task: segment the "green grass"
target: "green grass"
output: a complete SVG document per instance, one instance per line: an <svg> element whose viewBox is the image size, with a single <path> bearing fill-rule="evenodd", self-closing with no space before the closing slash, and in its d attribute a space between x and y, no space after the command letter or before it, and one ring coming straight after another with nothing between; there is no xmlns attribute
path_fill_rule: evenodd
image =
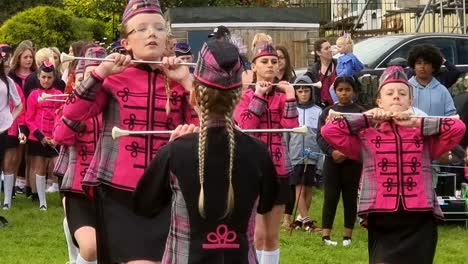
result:
<svg viewBox="0 0 468 264"><path fill-rule="evenodd" d="M62 229L63 212L57 194L48 195L49 210L45 212L39 211L38 206L21 195L14 201L14 207L9 211L0 211L1 215L5 216L11 223L8 227L0 228L0 264L30 263L47 264L64 264L67 260L66 244ZM326 247L321 244L320 234L316 233L310 234L299 231L291 233L282 230L281 237L281 262L286 264L319 263L347 264L362 263L368 263L367 252L367 231L360 227L356 227L353 239L353 243L350 248L336 247ZM440 226L439 231L439 237L435 263L446 264L458 264L468 263L468 230L464 228L463 223ZM321 222L322 191L316 191L311 212L312 218ZM337 239L341 244L343 220L342 207L340 203L335 222L335 228L332 234L332 238Z"/></svg>

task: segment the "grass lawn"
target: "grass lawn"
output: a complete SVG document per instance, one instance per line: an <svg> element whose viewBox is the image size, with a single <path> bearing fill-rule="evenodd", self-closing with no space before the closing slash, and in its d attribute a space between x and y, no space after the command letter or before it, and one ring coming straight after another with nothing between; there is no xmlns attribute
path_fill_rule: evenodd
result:
<svg viewBox="0 0 468 264"><path fill-rule="evenodd" d="M60 205L58 194L48 194L49 209L47 212L39 211L38 206L20 194L14 202L13 207L10 211L0 211L1 215L5 216L11 223L8 227L0 228L0 264L30 263L49 264L65 264L68 258L65 240L62 229L63 211ZM360 227L356 227L352 246L348 248L339 247L326 247L321 244L320 234L316 233L312 234L296 231L291 235L284 230L281 234L281 263L291 264L314 263L332 263L337 264L368 263L367 252L367 235L366 230ZM447 225L439 227L439 237L435 263L448 264L457 264L468 263L468 230L464 228L464 224L460 223ZM335 223L335 229L331 237L337 239L341 245L343 219L342 208L340 203ZM316 191L316 195L311 212L312 217L320 223L321 217L322 191Z"/></svg>

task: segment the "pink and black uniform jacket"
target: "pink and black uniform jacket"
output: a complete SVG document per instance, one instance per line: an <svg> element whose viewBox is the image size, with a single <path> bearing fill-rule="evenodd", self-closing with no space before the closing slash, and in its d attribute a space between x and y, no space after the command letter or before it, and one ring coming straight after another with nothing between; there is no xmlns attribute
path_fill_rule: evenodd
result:
<svg viewBox="0 0 468 264"><path fill-rule="evenodd" d="M275 168L265 144L259 140L237 131L235 135L236 145L232 181L234 193L234 208L228 216L224 218L229 184L228 170L229 154L227 147L229 143L224 126L208 128L204 182L204 199L205 219L200 216L198 208L200 185L198 174L198 134L187 135L172 142L161 149L141 179L134 193L134 207L137 213L151 217L157 214L168 205L172 203L171 224L162 263L185 264L193 263L216 264L220 263L251 264L257 263L254 245L249 236L250 220L258 213L263 214L271 210L277 195L277 182Z"/></svg>
<svg viewBox="0 0 468 264"><path fill-rule="evenodd" d="M297 102L295 98L287 99L284 93L274 91L269 95L262 97L255 95L254 89L250 88L245 90L239 103L235 110L234 116L237 123L243 129L264 129L287 128L294 128L299 125L298 120ZM254 136L260 139L267 144L269 150L276 168L278 178L287 180L287 178L292 169L283 139L283 133L255 133Z"/></svg>
<svg viewBox="0 0 468 264"><path fill-rule="evenodd" d="M376 128L372 127L370 118L360 115L358 116L349 116L331 121L323 126L321 132L323 137L335 148L354 160L362 160L363 164L362 183L358 211L359 216L366 218L369 213L378 212L395 212L401 207L408 211L432 211L435 217L442 219L443 215L436 200L435 193L432 187L431 161L439 158L443 154L455 147L464 135L465 126L461 120L449 118L440 119L434 118L422 118L421 127L415 128L402 127L392 122L383 122Z"/></svg>
<svg viewBox="0 0 468 264"><path fill-rule="evenodd" d="M94 73L77 88L74 93L75 97L70 100L69 106L64 109L64 115L68 120L83 121L102 113L103 125L103 132L96 147L96 153L89 169L88 182L103 183L123 190L132 191L146 168L159 150L169 139L170 134L148 135L137 135L124 137L114 140L111 136L112 127L116 126L126 130L140 131L157 130L171 130L184 123L192 123L198 125L199 121L195 112L188 102L188 94L182 86L178 83L170 81L170 113L166 114L166 95L164 75L159 70L152 71L148 65L140 65L136 67L129 67L121 73L102 79Z"/></svg>
<svg viewBox="0 0 468 264"><path fill-rule="evenodd" d="M63 176L64 176L62 183L61 190L67 192L84 193L82 185L94 155L95 149L100 136L102 120L101 120L100 116L93 117L81 122L73 121L63 117L57 122L54 133L54 139L67 152L68 160L67 168Z"/></svg>
<svg viewBox="0 0 468 264"><path fill-rule="evenodd" d="M46 90L42 88L39 88L32 91L27 100L26 123L28 127L30 132L29 136L29 140L36 141L41 141L44 137L53 138L53 132L56 115L56 110L60 108L63 103L59 102L50 101L46 101L38 102L38 98L44 93L51 94L61 94L62 92L57 89L53 88Z"/></svg>

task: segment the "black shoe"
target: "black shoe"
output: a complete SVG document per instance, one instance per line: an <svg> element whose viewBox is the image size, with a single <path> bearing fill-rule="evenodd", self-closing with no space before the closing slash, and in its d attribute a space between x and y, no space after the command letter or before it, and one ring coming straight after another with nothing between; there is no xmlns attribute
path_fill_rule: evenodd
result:
<svg viewBox="0 0 468 264"><path fill-rule="evenodd" d="M31 200L34 202L38 202L39 201L39 197L37 193L32 193L31 196Z"/></svg>
<svg viewBox="0 0 468 264"><path fill-rule="evenodd" d="M8 224L8 223L7 219L2 216L0 216L0 228L3 227L7 226Z"/></svg>
<svg viewBox="0 0 468 264"><path fill-rule="evenodd" d="M28 186L26 186L25 189L24 194L25 192L26 197L30 197L32 195L32 191L30 187Z"/></svg>
<svg viewBox="0 0 468 264"><path fill-rule="evenodd" d="M15 192L18 194L23 194L25 192L24 188L18 187L20 186L15 186Z"/></svg>

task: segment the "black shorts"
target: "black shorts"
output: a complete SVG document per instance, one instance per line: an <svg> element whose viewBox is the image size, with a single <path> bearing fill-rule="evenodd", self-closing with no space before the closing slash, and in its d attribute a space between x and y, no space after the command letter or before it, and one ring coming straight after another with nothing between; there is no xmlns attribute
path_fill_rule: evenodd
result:
<svg viewBox="0 0 468 264"><path fill-rule="evenodd" d="M87 226L95 228L96 226L96 211L92 200L91 200L83 194L68 192L64 194L65 197L66 215L70 232L73 238L73 241L76 247L78 247L77 241L75 239L74 235L77 230L82 227Z"/></svg>
<svg viewBox="0 0 468 264"><path fill-rule="evenodd" d="M136 215L133 210L132 192L120 190L101 184L96 189L95 195L97 214L96 230L97 234L98 252L99 263L118 263L127 262L133 260L142 260L161 261L164 251L170 224L170 218L171 206L168 206L153 218Z"/></svg>
<svg viewBox="0 0 468 264"><path fill-rule="evenodd" d="M288 203L290 198L291 187L290 186L288 182L290 180L286 177L284 178L280 178L278 181L278 190L277 197L275 201L274 205L284 205Z"/></svg>
<svg viewBox="0 0 468 264"><path fill-rule="evenodd" d="M59 153L59 145L55 148L49 146L45 146L40 143L41 142L30 140L32 141L28 141L28 155L33 156L40 156L48 158L57 157Z"/></svg>
<svg viewBox="0 0 468 264"><path fill-rule="evenodd" d="M19 141L18 137L9 135L7 135L6 138L6 149L15 148L19 147Z"/></svg>
<svg viewBox="0 0 468 264"><path fill-rule="evenodd" d="M304 164L299 164L294 166L294 171L290 177L289 180L289 184L292 185L316 186L317 182L316 177L316 165L307 165L305 173L304 172Z"/></svg>

